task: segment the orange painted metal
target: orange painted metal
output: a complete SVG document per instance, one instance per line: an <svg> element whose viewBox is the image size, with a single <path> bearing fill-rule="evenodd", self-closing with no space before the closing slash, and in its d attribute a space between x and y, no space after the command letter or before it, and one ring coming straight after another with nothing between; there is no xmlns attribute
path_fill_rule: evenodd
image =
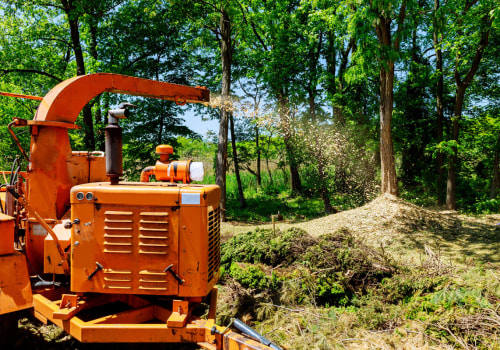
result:
<svg viewBox="0 0 500 350"><path fill-rule="evenodd" d="M21 98L35 100L40 100L40 102L43 98L44 97L30 95L20 94L5 92L0 92L0 96L13 97L17 98Z"/></svg>
<svg viewBox="0 0 500 350"><path fill-rule="evenodd" d="M184 183L191 183L189 168L190 168L191 160L186 161L174 161L167 163L163 163L159 161L155 164L155 178L159 181L165 181L174 182L181 181Z"/></svg>
<svg viewBox="0 0 500 350"><path fill-rule="evenodd" d="M220 191L217 186L187 185L168 183L120 183L114 186L107 183L94 183L76 186L71 190L72 221L79 221L73 227L71 243L71 289L76 292L122 293L129 294L174 295L185 297L205 297L210 292L218 277L220 229L218 225L208 226L209 216L215 221L214 211L218 206ZM171 271L164 270L173 263ZM179 282L173 274L177 275L183 282ZM98 264L103 268L98 269Z"/></svg>
<svg viewBox="0 0 500 350"><path fill-rule="evenodd" d="M30 120L28 120L27 123L28 126L37 126L54 127L68 129L81 129L81 126L75 124L67 123L69 122L50 121Z"/></svg>
<svg viewBox="0 0 500 350"><path fill-rule="evenodd" d="M55 121L60 121L73 123L80 112L87 102L101 93L108 92L162 99L174 101L178 96L189 103L205 102L209 102L209 90L205 88L193 87L133 77L115 74L105 73L98 73L75 77L64 81L52 89L43 99L35 118L36 120Z"/></svg>
<svg viewBox="0 0 500 350"><path fill-rule="evenodd" d="M257 341L235 332L229 332L224 335L223 344L223 350L267 350L271 348Z"/></svg>
<svg viewBox="0 0 500 350"><path fill-rule="evenodd" d="M173 310L171 314L167 320L167 326L171 328L179 328L185 326L188 319L189 303L188 301L177 300L173 300L172 306L172 310Z"/></svg>
<svg viewBox="0 0 500 350"><path fill-rule="evenodd" d="M60 127L65 125L72 126L81 110L88 101L102 92L110 92L149 97L175 101L179 98L188 102L209 102L209 91L205 88L197 88L114 74L97 73L73 78L65 81L56 86L43 98L34 119L31 123L32 138L30 150L29 181L27 188L27 199L31 206L43 219L59 220L70 207L69 194L71 187L89 181L81 181L86 177L94 177L89 172L89 163L93 163L95 157L88 157L86 164L78 159L79 155L73 154L70 146L67 127ZM41 271L43 267L43 249L45 234L35 235L29 227L27 233L27 254L36 271ZM105 177L99 180L94 179L90 181L106 181Z"/></svg>
<svg viewBox="0 0 500 350"><path fill-rule="evenodd" d="M35 219L41 227L42 230L46 230L43 232L47 232L52 239L51 241L56 249L58 254L57 259L55 256L57 264L61 267L65 275L69 275L69 271L68 258L66 253L61 246L61 245L57 236L52 229L52 227L34 210L30 206L22 196L18 198L19 203L31 212Z"/></svg>
<svg viewBox="0 0 500 350"><path fill-rule="evenodd" d="M43 272L53 274L64 274L65 272L63 266L60 252L57 247L52 236L47 234L44 241L44 268ZM64 252L69 251L71 240L71 229L64 228L64 224L58 224L53 227L53 232L57 238L60 245L64 251Z"/></svg>
<svg viewBox="0 0 500 350"><path fill-rule="evenodd" d="M56 319L68 320L69 319L80 311L78 308L78 296L71 294L63 294L59 307L59 312L53 312L53 318Z"/></svg>
<svg viewBox="0 0 500 350"><path fill-rule="evenodd" d="M12 254L0 256L0 315L25 309L32 307L33 297L28 272L26 259L23 254L16 252Z"/></svg>
<svg viewBox="0 0 500 350"><path fill-rule="evenodd" d="M149 182L150 175L154 175L157 181L180 182L185 183L189 183L193 180L190 177L190 170L191 160L181 161L173 161L169 160L169 156L173 153L173 147L169 145L160 145L156 147L156 154L160 154L160 159L156 162L155 166L146 167L141 173L140 180L142 182Z"/></svg>
<svg viewBox="0 0 500 350"><path fill-rule="evenodd" d="M167 162L169 158L170 155L173 154L174 151L172 146L168 145L159 145L156 147L156 151L155 153L160 155L160 161L163 162Z"/></svg>
<svg viewBox="0 0 500 350"><path fill-rule="evenodd" d="M14 253L14 232L15 220L13 217L0 213L0 255L10 254Z"/></svg>
<svg viewBox="0 0 500 350"><path fill-rule="evenodd" d="M186 342L195 343L207 341L211 344L215 336L210 335L210 329L214 325L213 320L205 321L201 320L197 323L192 322L182 327L168 327L166 321L173 313L169 310L163 307L146 301L137 297L124 298L119 296L109 296L109 304L104 304L101 299L98 304L85 307L87 315L85 321L79 318L78 314L65 321L55 317L60 311L59 306L62 301L61 296L40 293L34 296L34 304L40 318L49 320L66 331L80 341L86 343L99 343L160 342L177 343ZM103 316L98 316L107 305L117 302L123 306L123 310ZM93 304L91 296L86 303ZM93 317L93 310L96 310L97 317ZM195 317L192 321L199 320Z"/></svg>
<svg viewBox="0 0 500 350"><path fill-rule="evenodd" d="M149 343L194 343L206 350L270 350L271 348L245 336L232 332L225 327L216 326L214 318L201 319L188 312L184 314L184 309L189 309L186 301L172 301L172 310L136 296L132 295L102 295L94 294L89 296L83 301L78 301L78 311L86 310L85 320L79 317L78 312L68 319L59 318L65 294L56 294L53 290L34 295L35 316L42 321L54 323L81 342L88 343L128 343L132 342ZM168 321L177 318L171 316L176 313L183 316L183 326L169 326ZM111 304L116 304L115 309L121 306L123 310L101 316L102 310Z"/></svg>

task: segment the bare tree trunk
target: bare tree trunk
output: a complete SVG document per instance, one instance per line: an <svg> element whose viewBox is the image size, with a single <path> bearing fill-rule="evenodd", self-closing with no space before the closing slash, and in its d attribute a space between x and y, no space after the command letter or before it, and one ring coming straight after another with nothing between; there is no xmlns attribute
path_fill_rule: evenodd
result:
<svg viewBox="0 0 500 350"><path fill-rule="evenodd" d="M271 185L273 184L273 180L272 173L269 166L269 150L272 138L272 133L271 133L268 138L266 156L265 154L266 161L266 165L269 177L270 186Z"/></svg>
<svg viewBox="0 0 500 350"><path fill-rule="evenodd" d="M398 187L398 182L396 172L391 126L393 107L394 62L392 58L385 53L381 59L380 66L380 147L381 169L381 192L399 196ZM387 17L385 11L378 9L379 15L379 22L375 27L377 36L382 50L389 48L395 51L399 51L400 43L400 36L403 26L406 14L406 1L403 0L399 11L397 32L394 41L391 39L391 18Z"/></svg>
<svg viewBox="0 0 500 350"><path fill-rule="evenodd" d="M328 39L326 49L326 55L325 55L327 66L327 70L326 89L333 98L335 95L337 90L336 81L336 67L337 63L336 60L337 56L336 47L336 39L335 28L327 32ZM333 103L332 104L333 118L340 123L343 124L344 120L343 116L342 111L338 106L334 99L332 99Z"/></svg>
<svg viewBox="0 0 500 350"><path fill-rule="evenodd" d="M495 199L497 196L498 192L498 188L500 184L500 133L499 133L495 147L495 151L493 169L493 176L490 189L490 199Z"/></svg>
<svg viewBox="0 0 500 350"><path fill-rule="evenodd" d="M105 147L104 140L104 122L102 113L101 102L101 94L94 98L93 105L96 106L94 116L94 120L96 131L95 137L95 141L96 149L103 151ZM95 16L90 16L89 23L89 27L90 41L89 50L92 57L96 62L98 60L97 41L97 28L98 24L97 20Z"/></svg>
<svg viewBox="0 0 500 350"><path fill-rule="evenodd" d="M260 138L259 131L259 127L255 125L256 143L257 160L256 169L256 173L258 189L260 189L262 183L261 174L261 152L259 144L259 136Z"/></svg>
<svg viewBox="0 0 500 350"><path fill-rule="evenodd" d="M436 52L436 65L440 75L438 78L437 86L436 105L436 110L437 118L436 122L437 138L438 144L444 140L444 123L443 90L444 83L444 79L442 75L442 69L443 67L441 50L437 49ZM441 206L445 202L444 197L444 181L445 171L444 167L445 161L445 157L444 153L439 151L437 154L437 170L438 174L437 185L437 194L438 202Z"/></svg>
<svg viewBox="0 0 500 350"><path fill-rule="evenodd" d="M70 34L77 67L77 74L78 76L86 74L85 65L82 48L80 40L78 18L75 7L72 0L61 0L61 3L67 16L70 30ZM86 148L90 150L95 150L95 140L91 107L87 103L82 110L84 126L84 131L85 135L84 140Z"/></svg>
<svg viewBox="0 0 500 350"><path fill-rule="evenodd" d="M216 182L221 190L221 199L220 203L221 215L221 220L226 222L225 210L226 212L226 183L227 161L228 120L230 112L223 106L220 113L217 159L216 172ZM231 70L232 56L231 25L229 15L224 9L221 10L220 25L220 45L222 65L222 83L221 96L223 101L230 99Z"/></svg>
<svg viewBox="0 0 500 350"><path fill-rule="evenodd" d="M437 142L439 143L444 140L443 124L444 120L444 115L443 98L444 88L443 65L442 52L439 46L440 44L440 27L437 22L437 17L436 13L439 8L440 4L439 0L434 0L435 5L434 10L435 11L433 40L436 56L436 71L439 73L436 88L436 122ZM444 153L438 151L437 156L437 171L438 175L437 182L437 194L438 204L442 206L445 202L444 189L444 181L445 171L444 167L445 161L445 157Z"/></svg>
<svg viewBox="0 0 500 350"><path fill-rule="evenodd" d="M231 140L232 148L232 152L235 171L236 179L237 179L238 195L240 206L240 208L246 208L246 202L244 196L241 180L239 169L239 165L236 144L236 140L234 122L234 118L231 112L229 115L230 123Z"/></svg>
<svg viewBox="0 0 500 350"><path fill-rule="evenodd" d="M446 198L446 208L449 210L456 210L456 168L458 161L458 151L456 146L452 146L453 154L449 156L448 165L447 187ZM451 140L458 141L459 137L459 119L461 118L462 110L463 103L465 94L465 87L457 89L456 96L454 115L452 122Z"/></svg>
<svg viewBox="0 0 500 350"><path fill-rule="evenodd" d="M394 68L393 62L390 66L388 71L382 66L380 70L380 147L381 169L381 189L382 193L389 193L398 196L398 184L396 174L394 153L391 129L392 114L393 108L393 90Z"/></svg>

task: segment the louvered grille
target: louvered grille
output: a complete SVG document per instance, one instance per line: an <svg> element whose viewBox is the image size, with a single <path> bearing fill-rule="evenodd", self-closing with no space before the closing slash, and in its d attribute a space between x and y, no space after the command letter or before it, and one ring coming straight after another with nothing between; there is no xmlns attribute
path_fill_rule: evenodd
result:
<svg viewBox="0 0 500 350"><path fill-rule="evenodd" d="M132 253L133 247L133 233L134 227L133 216L133 212L129 211L105 211L104 216L104 252L107 253L127 254Z"/></svg>
<svg viewBox="0 0 500 350"><path fill-rule="evenodd" d="M167 255L168 251L168 212L141 212L140 215L139 240L139 254L158 255Z"/></svg>
<svg viewBox="0 0 500 350"><path fill-rule="evenodd" d="M208 246L209 252L208 259L209 257L208 270L208 281L211 281L216 273L219 269L220 263L220 212L218 207L216 209L208 213Z"/></svg>
<svg viewBox="0 0 500 350"><path fill-rule="evenodd" d="M104 269L104 288L115 289L122 289L127 290L132 288L132 271L128 270L124 270Z"/></svg>
<svg viewBox="0 0 500 350"><path fill-rule="evenodd" d="M168 286L167 279L167 273L162 271L143 270L139 272L139 289L143 290L156 291L166 291Z"/></svg>
<svg viewBox="0 0 500 350"><path fill-rule="evenodd" d="M103 217L104 222L103 251L107 257L105 262L101 261L105 267L103 271L103 288L130 293L131 290L140 290L148 294L160 293L172 289L168 287L167 274L160 270L155 270L152 265L157 264L163 266L168 256L172 255L169 239L169 211L149 211L129 210L115 206L114 210L105 210ZM116 254L125 255L126 262L120 257ZM142 266L143 270L137 269L137 265Z"/></svg>

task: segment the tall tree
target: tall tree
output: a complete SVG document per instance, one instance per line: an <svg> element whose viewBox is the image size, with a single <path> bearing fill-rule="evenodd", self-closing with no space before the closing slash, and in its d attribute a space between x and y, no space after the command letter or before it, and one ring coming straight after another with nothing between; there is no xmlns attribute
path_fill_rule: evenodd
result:
<svg viewBox="0 0 500 350"><path fill-rule="evenodd" d="M438 144L444 140L444 83L443 58L441 46L443 38L443 22L442 17L440 14L440 0L434 0L434 9L432 17L433 27L433 44L436 57L435 61L437 78L436 85L436 135ZM438 204L444 204L444 194L445 154L438 150L437 155L437 171L438 175L437 180L437 192Z"/></svg>
<svg viewBox="0 0 500 350"><path fill-rule="evenodd" d="M234 169L237 181L238 193L238 197L240 205L240 208L246 208L246 202L244 196L240 173L238 154L237 153L236 138L234 117L232 113L230 113L229 116L231 136L232 156L234 164Z"/></svg>
<svg viewBox="0 0 500 350"><path fill-rule="evenodd" d="M279 123L285 145L286 155L290 173L292 194L300 194L302 190L302 185L299 174L299 163L293 141L294 137L293 121L295 116L293 109L294 89L296 82L298 64L297 63L297 36L294 12L297 8L299 1L282 1L264 2L253 0L241 0L240 5L244 27L241 31L241 44L246 48L245 55L250 71L246 73L251 76L258 75L259 79L266 85L266 89L272 98L276 99Z"/></svg>
<svg viewBox="0 0 500 350"><path fill-rule="evenodd" d="M236 4L234 0L225 0L221 1L213 0L191 0L187 1L176 1L174 2L191 21L199 28L209 32L216 41L218 45L218 55L220 55L221 89L221 100L219 126L217 159L216 166L216 182L219 186L221 190L221 200L220 204L221 212L221 219L225 222L226 200L227 147L228 137L229 116L231 112L231 91L232 75L233 55L235 47L233 37L234 35L233 30L235 18L234 11Z"/></svg>
<svg viewBox="0 0 500 350"><path fill-rule="evenodd" d="M201 85L199 81L194 81L195 61L190 59L189 51L183 46L189 39L189 34L186 29L185 16L172 4L159 0L126 1L104 17L97 29L98 55L97 68L105 71L180 84ZM128 97L126 99L141 107L133 110L130 117L122 123L126 145L124 149L124 159L127 176L133 178L138 176L138 170L157 161L155 149L158 144L167 143L176 146L176 136L193 136L192 132L184 125L180 117L186 109L173 102ZM110 105L115 105L123 101L124 96L103 94L99 102L94 104L97 113L101 102L104 110ZM92 35L87 43L91 47ZM93 27L89 25L89 33ZM87 22L92 20L86 17Z"/></svg>
<svg viewBox="0 0 500 350"><path fill-rule="evenodd" d="M396 173L395 158L392 134L392 119L394 103L395 64L400 54L401 43L405 33L405 27L409 3L412 7L416 4L402 0L395 2L376 1L370 0L361 2L347 0L343 7L348 13L350 25L359 44L357 53L358 59L368 66L371 61L376 61L378 66L379 96L380 137L381 192L398 195L398 182ZM372 34L375 34L375 41Z"/></svg>
<svg viewBox="0 0 500 350"><path fill-rule="evenodd" d="M412 190L416 188L429 178L435 176L435 169L429 170L429 162L432 161L426 149L435 139L434 135L435 129L435 117L431 107L428 102L431 98L429 86L433 72L429 61L423 52L422 47L428 47L427 50L431 50L430 43L427 36L419 36L419 31L423 31L424 27L428 24L424 21L427 17L419 16L413 16L408 21L408 33L411 39L407 44L407 50L403 53L406 58L399 63L398 70L404 71L405 75L400 79L395 90L395 102L396 109L393 117L395 149L401 161L399 176L402 184L406 190Z"/></svg>
<svg viewBox="0 0 500 350"><path fill-rule="evenodd" d="M244 92L245 96L251 100L250 104L246 104L244 108L248 110L246 118L254 123L255 137L256 161L256 169L255 173L249 166L247 170L256 176L258 189L262 186L261 165L261 157L260 134L259 119L261 116L261 101L263 97L261 91L259 84L257 80L253 82L246 85L240 81L239 85L240 89Z"/></svg>
<svg viewBox="0 0 500 350"><path fill-rule="evenodd" d="M323 68L321 65L323 47L327 30L326 24L322 19L311 18L310 14L316 9L313 3L305 2L296 10L297 26L297 31L301 52L304 52L303 63L300 86L305 93L305 98L308 102L308 115L312 124L313 129L319 130L321 123L318 117L320 91L319 93L320 80L323 75ZM325 213L330 214L335 212L330 200L330 192L328 188L326 168L328 164L322 149L326 146L321 143L318 138L314 137L312 141L312 145L309 145L313 150L312 154L316 164L319 183L319 192L320 196L323 201Z"/></svg>
<svg viewBox="0 0 500 350"><path fill-rule="evenodd" d="M447 180L446 203L447 210L456 210L456 169L458 161L458 152L457 145L459 138L459 123L462 115L466 91L473 79L479 67L484 51L488 44L493 20L490 13L496 6L494 1L465 0L452 3L454 4L449 3L451 15L449 24L453 27L453 35L448 37L448 40L453 40L451 53L454 57L454 67L453 74L456 86L454 110L453 114L451 135L452 147L452 153L449 157L448 162L448 175Z"/></svg>
<svg viewBox="0 0 500 350"><path fill-rule="evenodd" d="M78 0L60 0L60 8L64 11L69 25L71 44L73 50L76 63L76 75L78 76L86 74L85 62L80 35L80 19L84 13L83 10L85 3ZM91 150L95 150L95 140L93 120L90 104L86 104L82 111L85 136L84 140L87 149ZM59 7L56 5L44 5L47 6L54 6Z"/></svg>
<svg viewBox="0 0 500 350"><path fill-rule="evenodd" d="M396 16L396 28L394 33L393 24L392 11L391 7L396 5L392 3L377 3L370 1L370 9L375 12L376 20L374 27L380 44L379 49L380 57L379 61L380 69L379 73L380 85L380 148L381 170L381 192L398 195L398 182L397 180L391 126L394 100L393 96L394 90L395 59L400 48L406 13L407 0L402 0L399 4L399 10Z"/></svg>
<svg viewBox="0 0 500 350"><path fill-rule="evenodd" d="M54 78L61 81L63 77L68 77L73 74L68 74L67 69L72 67L70 63L74 62L76 75L84 75L87 73L84 49L84 40L81 35L82 22L84 17L94 15L94 21L97 20L96 12L105 12L114 7L119 0L108 0L97 3L89 0L61 0L39 1L14 0L8 3L15 11L23 14L23 19L28 20L27 18L32 16L37 18L36 22L38 26L35 31L30 32L31 36L26 42L36 45L37 41L47 43L56 42L64 45L66 49L65 57L66 65L58 65L62 70L55 74L48 75L48 72L28 67L21 68L27 73L34 74L42 74ZM84 142L86 148L90 150L95 149L95 139L92 114L90 105L87 104L82 110L83 120ZM46 32L46 27L38 25L50 16L50 21L61 27L56 30ZM52 55L47 49L47 56ZM62 17L66 21L61 21ZM53 83L47 87L52 87Z"/></svg>

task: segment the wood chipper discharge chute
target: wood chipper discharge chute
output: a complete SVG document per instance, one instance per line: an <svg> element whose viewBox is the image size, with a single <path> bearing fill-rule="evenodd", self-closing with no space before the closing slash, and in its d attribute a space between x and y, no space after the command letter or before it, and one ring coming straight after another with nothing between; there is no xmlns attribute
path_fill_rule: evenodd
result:
<svg viewBox="0 0 500 350"><path fill-rule="evenodd" d="M106 139L106 153L71 151L68 130L77 128L74 122L85 104L100 93L108 92L170 100L179 104L209 101L209 91L205 88L185 86L113 74L100 73L72 78L59 84L44 97L33 120L15 119L8 128L29 164L22 173L17 162L10 172L3 172L6 183L1 192L0 234L3 238L0 249L0 315L31 307L38 320L55 323L81 342L191 342L207 349L280 349L236 319L234 326L249 337L215 325L217 294L216 283L219 277L220 251L219 186L190 184L192 180L202 178L203 165L190 161L170 161L169 156L174 151L169 145L159 145L156 150L160 157L156 164L143 170L140 182L122 182L122 141L119 120L128 116L130 104L123 104L117 109L108 111L108 125L105 129ZM30 127L31 139L29 158L13 132L14 127ZM201 319L193 314L194 307L204 301L210 304L208 319ZM157 182L149 182L150 176L155 176Z"/></svg>

